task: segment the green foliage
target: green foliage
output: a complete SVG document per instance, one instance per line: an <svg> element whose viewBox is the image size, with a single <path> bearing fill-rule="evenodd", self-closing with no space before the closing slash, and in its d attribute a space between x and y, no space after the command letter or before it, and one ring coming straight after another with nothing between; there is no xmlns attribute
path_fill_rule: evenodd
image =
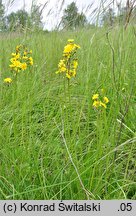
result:
<svg viewBox="0 0 136 216"><path fill-rule="evenodd" d="M14 31L18 29L21 29L19 30L27 28L29 23L28 20L29 22L29 17L28 13L24 10L18 10L20 11L15 12L17 13L13 12L7 16L7 29L11 30L9 31Z"/></svg>
<svg viewBox="0 0 136 216"><path fill-rule="evenodd" d="M101 24L102 25L107 26L105 27L110 26L112 26L117 25L122 26L126 24L127 20L128 16L129 18L130 25L131 24L136 24L136 9L134 7L130 8L125 7L121 7L118 9L118 13L115 13L114 9L113 8L109 8L109 9L102 13Z"/></svg>
<svg viewBox="0 0 136 216"><path fill-rule="evenodd" d="M72 2L72 3L68 5L66 9L64 10L64 14L62 18L62 24L64 28L67 28L74 29L78 27L83 27L87 24L87 20L86 17L83 13L79 13L78 10L77 6L76 6L75 2Z"/></svg>
<svg viewBox="0 0 136 216"><path fill-rule="evenodd" d="M2 0L0 0L0 31L4 31L6 27L5 24L6 26L5 22L4 13L5 8L3 4L2 5Z"/></svg>
<svg viewBox="0 0 136 216"><path fill-rule="evenodd" d="M115 23L115 14L113 9L111 8L109 8L108 11L104 12L102 16L102 25L107 26L113 26Z"/></svg>
<svg viewBox="0 0 136 216"><path fill-rule="evenodd" d="M129 15L129 13L131 17L130 22L132 24L136 24L136 9L134 6L132 9L131 15L130 12L131 9L126 7L122 7L119 12L118 17L117 15L117 20L120 25L124 25L126 22L127 18Z"/></svg>
<svg viewBox="0 0 136 216"><path fill-rule="evenodd" d="M43 28L43 25L41 20L42 18L40 10L40 7L37 5L36 4L32 4L30 18L31 24L31 28L35 30L39 30Z"/></svg>
<svg viewBox="0 0 136 216"><path fill-rule="evenodd" d="M21 31L25 29L30 30L41 30L43 29L42 20L41 22L42 17L41 16L40 7L35 4L32 5L30 15L27 11L23 10L18 10L17 12L13 12L9 14L9 15L5 17L4 14L4 7L1 3L0 5L0 15L1 13L0 19L0 23L1 25L0 30L3 31L4 29L10 31L15 31L19 30Z"/></svg>
<svg viewBox="0 0 136 216"><path fill-rule="evenodd" d="M66 143L74 163L77 168L82 181L85 188L93 194L94 198L90 196L90 199L136 199L136 177L135 173L136 167L136 145L135 120L136 116L135 107L135 76L136 68L135 59L136 53L134 29L130 25L125 32L123 28L113 28L109 34L109 39L114 49L116 91L113 80L112 53L106 37L107 29L102 28L86 29L74 31L63 31L57 32L27 34L27 38L22 34L18 35L16 32L10 33L10 38L7 33L0 35L0 48L1 52L0 65L1 69L0 94L0 199L57 199L61 200L70 199L87 199L85 192L81 186L78 176L72 164L65 145ZM58 62L62 54L63 48L69 38L74 39L81 47L78 53L78 57L79 65L76 78L71 79L68 88L67 81L55 74ZM12 75L9 69L9 60L13 51L17 45L23 43L34 52L32 54L34 61L34 65L31 71L20 72L13 82L10 86L3 84L3 79ZM106 112L99 112L92 107L92 95L105 88L105 94L109 99L109 104ZM125 113L127 107L127 113L121 124L122 117ZM115 160L115 151L117 155Z"/></svg>

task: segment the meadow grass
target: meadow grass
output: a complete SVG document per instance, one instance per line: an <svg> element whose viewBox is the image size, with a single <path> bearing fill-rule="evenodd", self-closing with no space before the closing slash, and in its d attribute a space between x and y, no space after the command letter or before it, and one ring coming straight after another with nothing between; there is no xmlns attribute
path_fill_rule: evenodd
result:
<svg viewBox="0 0 136 216"><path fill-rule="evenodd" d="M0 173L0 199L89 199L136 199L136 162L135 158L136 152L135 121L135 80L136 64L135 60L136 52L135 34L130 26L126 31L122 28L117 28L110 30L107 36L107 29L102 28L86 29L75 31L65 31L44 33L6 34L0 35L0 49L1 53L0 64ZM79 65L76 78L71 78L69 87L63 76L55 74L58 63L62 55L63 48L69 38L72 38L82 47L78 52ZM9 68L9 61L11 54L15 49L17 44L24 44L33 51L34 66L30 71L20 72L10 86L3 84L3 79L12 75ZM92 95L103 89L110 102L107 109L100 112L96 110L92 107Z"/></svg>

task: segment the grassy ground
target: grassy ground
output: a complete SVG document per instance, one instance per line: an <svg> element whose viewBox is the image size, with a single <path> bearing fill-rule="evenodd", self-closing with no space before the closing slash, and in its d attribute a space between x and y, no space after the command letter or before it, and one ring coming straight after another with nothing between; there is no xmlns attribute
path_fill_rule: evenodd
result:
<svg viewBox="0 0 136 216"><path fill-rule="evenodd" d="M135 35L132 28L125 30L121 28L111 30L107 36L105 29L82 30L75 32L59 32L30 34L18 35L8 34L0 36L0 50L1 54L0 61L0 166L0 199L99 199L136 199L136 162L135 157L136 153L135 122L136 116L134 100L135 93L136 51ZM82 48L78 51L79 64L77 77L70 80L70 85L68 88L67 81L63 77L56 74L57 65L62 55L63 48L69 38L73 38ZM10 86L3 85L3 79L8 76L13 77L9 69L9 59L16 46L21 43L33 50L34 65L32 71L21 72ZM92 107L92 95L103 88L110 101L107 109L101 112L96 110Z"/></svg>

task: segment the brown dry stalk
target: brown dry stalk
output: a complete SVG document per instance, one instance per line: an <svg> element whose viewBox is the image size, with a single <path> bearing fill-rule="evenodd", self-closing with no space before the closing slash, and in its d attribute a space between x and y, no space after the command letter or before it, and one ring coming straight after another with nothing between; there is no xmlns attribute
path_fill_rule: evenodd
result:
<svg viewBox="0 0 136 216"><path fill-rule="evenodd" d="M136 0L135 0L131 2L129 1L131 0L127 0L126 7L128 11L127 15L126 16L125 26L125 30L126 30L128 25L130 21L131 16L134 8L134 3L135 5Z"/></svg>

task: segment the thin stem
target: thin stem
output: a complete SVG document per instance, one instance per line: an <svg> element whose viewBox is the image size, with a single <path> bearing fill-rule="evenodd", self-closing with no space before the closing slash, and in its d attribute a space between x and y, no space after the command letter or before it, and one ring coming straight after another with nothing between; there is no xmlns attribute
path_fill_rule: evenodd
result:
<svg viewBox="0 0 136 216"><path fill-rule="evenodd" d="M55 120L54 120L57 127L59 131L62 138L63 142L65 146L70 160L76 172L80 183L82 188L86 195L88 200L91 199L88 197L92 196L91 197L95 198L95 197L91 192L86 189L83 183L78 170L74 162L71 154L68 147L64 134L64 123L62 118L61 117L62 123L62 129L61 131L58 125Z"/></svg>

